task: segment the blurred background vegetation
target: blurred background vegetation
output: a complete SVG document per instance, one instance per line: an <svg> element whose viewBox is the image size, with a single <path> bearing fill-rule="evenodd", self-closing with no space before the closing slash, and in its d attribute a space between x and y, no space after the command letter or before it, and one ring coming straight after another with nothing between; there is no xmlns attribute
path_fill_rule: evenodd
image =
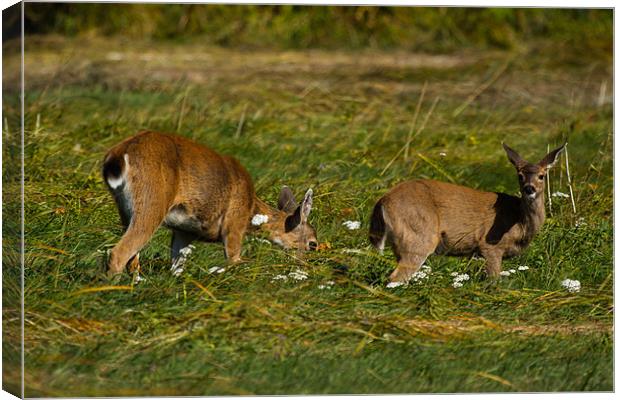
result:
<svg viewBox="0 0 620 400"><path fill-rule="evenodd" d="M587 51L591 56L610 57L612 45L613 11L604 9L498 8L357 7L332 6L268 5L130 4L99 4L27 3L25 11L26 34L95 35L113 36L118 35L136 39L171 40L185 41L199 39L206 44L254 48L260 47L283 48L341 48L356 49L368 47L378 49L402 48L414 51L447 52L469 47L511 49L527 41L548 40L569 48ZM5 22L5 34L10 34L12 25Z"/></svg>

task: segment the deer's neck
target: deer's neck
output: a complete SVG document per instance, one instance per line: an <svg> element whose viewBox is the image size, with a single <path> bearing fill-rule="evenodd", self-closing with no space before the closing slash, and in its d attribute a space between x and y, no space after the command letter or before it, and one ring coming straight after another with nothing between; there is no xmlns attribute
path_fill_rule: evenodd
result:
<svg viewBox="0 0 620 400"><path fill-rule="evenodd" d="M276 209L270 206L259 198L255 197L254 203L254 207L252 217L253 218L258 214L267 216L267 222L262 223L259 225L254 225L250 222L251 228L260 230L269 231L273 230L273 227L278 224L278 223L282 217L282 211Z"/></svg>
<svg viewBox="0 0 620 400"><path fill-rule="evenodd" d="M529 242L538 231L544 222L545 218L544 196L542 194L534 200L530 201L522 198L521 203L522 223L524 231L524 241Z"/></svg>

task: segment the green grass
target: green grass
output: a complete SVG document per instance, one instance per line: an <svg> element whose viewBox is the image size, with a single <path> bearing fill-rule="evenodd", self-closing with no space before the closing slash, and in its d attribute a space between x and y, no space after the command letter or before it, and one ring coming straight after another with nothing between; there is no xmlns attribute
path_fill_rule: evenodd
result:
<svg viewBox="0 0 620 400"><path fill-rule="evenodd" d="M26 147L25 396L64 396L379 393L612 390L613 245L611 65L605 61L566 65L527 47L520 52L469 52L440 56L394 52L294 52L225 50L193 44L178 45L102 40L33 38L27 45ZM287 252L246 237L243 256L249 261L213 276L208 268L226 265L221 244L198 244L182 278L169 273L169 232L161 228L140 255L147 281L131 287L129 276L114 284L102 278L106 254L123 234L114 204L99 175L105 149L143 128L180 133L239 159L253 176L259 196L274 205L282 184L290 185L299 196L310 186L316 194L310 219L327 250L303 255ZM415 177L436 178L490 191L517 192L517 178L500 145L503 140L533 162L567 138L577 213L573 214L570 200L555 197L543 229L523 255L503 262L505 270L527 264L530 268L490 286L483 276L483 260L431 256L432 275L423 283L395 289L384 288L395 261L389 250L382 257L367 246L368 218L374 202L394 184ZM19 276L17 244L19 206L17 80L5 78L3 169L4 387L15 392L19 384ZM272 282L273 276L301 267L310 277L302 282ZM567 191L564 158L551 175L552 191ZM581 280L582 291L571 295L559 283L566 278ZM452 272L467 273L473 278L460 289L452 288ZM341 225L344 220L361 220L362 229L350 232ZM8 56L4 71L19 64L18 56ZM467 99L495 76L491 84L468 104ZM243 113L246 119L239 139L235 137ZM110 284L130 286L122 290L103 290ZM336 281L332 289L318 289L329 280ZM412 124L418 103L421 108L413 130ZM402 148L412 138L407 158Z"/></svg>

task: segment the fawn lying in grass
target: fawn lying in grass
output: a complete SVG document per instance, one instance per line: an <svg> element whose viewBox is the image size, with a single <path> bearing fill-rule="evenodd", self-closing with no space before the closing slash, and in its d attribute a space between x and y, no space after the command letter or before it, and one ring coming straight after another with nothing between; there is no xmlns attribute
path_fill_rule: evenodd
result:
<svg viewBox="0 0 620 400"><path fill-rule="evenodd" d="M223 241L226 259L232 262L240 261L242 241L254 213L264 215L258 228L267 232L269 240L286 248L313 249L317 247L315 230L307 221L312 205L312 189L308 190L301 205L297 204L289 187L282 188L278 209L274 209L256 197L251 177L238 161L231 157L221 155L210 149L183 137L146 131L125 140L108 151L103 164L103 177L115 200L125 232L121 239L111 252L108 268L109 277L121 273L127 265L130 272L139 271L139 252L162 223L173 231L171 248L172 270L175 275L181 274L187 254L191 252L193 241Z"/></svg>
<svg viewBox="0 0 620 400"><path fill-rule="evenodd" d="M393 188L376 203L371 218L369 236L371 243L382 252L387 241L391 244L397 259L397 267L390 276L391 282L407 282L431 253L462 256L480 254L485 258L487 276L494 278L500 274L503 257L515 256L526 248L545 220L544 197L545 176L548 170L557 160L564 145L552 151L536 164L529 163L507 146L503 145L509 159L516 169L520 186L521 198L501 193L484 192L461 186L432 180L416 180L404 182Z"/></svg>

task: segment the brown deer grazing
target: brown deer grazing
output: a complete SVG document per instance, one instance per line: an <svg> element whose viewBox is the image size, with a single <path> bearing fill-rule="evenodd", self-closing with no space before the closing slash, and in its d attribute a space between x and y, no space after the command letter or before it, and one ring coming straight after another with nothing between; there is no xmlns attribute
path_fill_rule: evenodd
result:
<svg viewBox="0 0 620 400"><path fill-rule="evenodd" d="M172 230L171 256L173 273L178 276L183 270L183 264L193 247L192 241L223 241L226 258L232 263L240 261L242 241L247 229L259 229L267 232L269 240L285 248L316 249L317 245L315 230L307 221L312 205L312 189L308 190L301 205L298 206L290 189L284 186L280 195L279 209L274 209L256 197L251 177L236 159L221 155L209 148L179 136L144 131L124 141L110 149L104 159L102 176L115 200L125 232L121 239L111 252L108 268L109 277L121 273L127 265L130 272L139 271L139 252L161 224ZM254 214L253 225L249 224Z"/></svg>
<svg viewBox="0 0 620 400"><path fill-rule="evenodd" d="M524 160L513 150L503 145L509 159L516 169L519 181L521 198L501 193L484 192L461 186L432 180L414 180L401 183L392 189L376 203L371 217L369 239L376 248L382 251L386 242L390 242L397 258L397 267L390 276L391 282L407 282L431 253L461 256L480 254L485 258L487 276L495 278L500 274L502 258L515 256L527 247L545 220L544 197L544 181L547 171L557 160L565 145L550 152L538 164L532 164Z"/></svg>

